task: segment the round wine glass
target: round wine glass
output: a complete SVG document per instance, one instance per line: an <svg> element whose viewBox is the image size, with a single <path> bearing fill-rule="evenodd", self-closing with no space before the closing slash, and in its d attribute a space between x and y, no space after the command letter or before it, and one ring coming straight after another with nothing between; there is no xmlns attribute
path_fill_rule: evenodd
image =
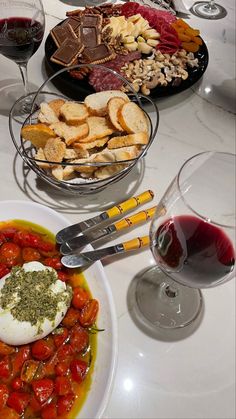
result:
<svg viewBox="0 0 236 419"><path fill-rule="evenodd" d="M210 152L202 152L186 161L158 204L155 215L150 228L150 237L151 249L157 265L147 269L137 277L135 288L135 305L142 323L151 332L169 332L174 329L179 329L191 324L197 319L201 312L203 302L200 288L209 288L223 283L234 277L235 271L235 155L230 153Z"/></svg>
<svg viewBox="0 0 236 419"><path fill-rule="evenodd" d="M31 56L36 52L40 45L43 38L45 26L45 16L43 6L41 0L0 0L1 15L0 18L0 53L14 62L19 66L24 86L24 96L21 101L18 102L18 115L28 115L31 110L32 99L29 95L28 79L27 72L27 64Z"/></svg>
<svg viewBox="0 0 236 419"><path fill-rule="evenodd" d="M190 10L194 15L202 18L215 20L223 18L227 15L227 11L224 7L219 4L215 3L215 0L212 0L208 1L198 1L194 3Z"/></svg>

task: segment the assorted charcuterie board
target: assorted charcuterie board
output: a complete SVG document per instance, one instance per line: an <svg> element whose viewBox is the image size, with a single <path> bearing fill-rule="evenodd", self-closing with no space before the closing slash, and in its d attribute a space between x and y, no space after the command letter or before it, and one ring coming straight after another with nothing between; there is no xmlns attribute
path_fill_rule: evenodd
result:
<svg viewBox="0 0 236 419"><path fill-rule="evenodd" d="M46 68L51 75L63 68L68 68L77 64L84 64L83 68L67 71L55 79L58 89L72 98L84 97L90 93L111 89L119 89L127 92L128 87L122 84L122 80L108 72L106 68L112 69L126 78L130 83L135 91L153 97L169 96L187 89L200 79L208 66L208 51L198 29L192 28L184 20L176 18L171 12L156 9L141 5L135 2L129 2L121 4L106 4L96 7L88 7L68 12L65 20L51 30L46 40L45 49ZM102 67L90 68L90 64L102 65Z"/></svg>

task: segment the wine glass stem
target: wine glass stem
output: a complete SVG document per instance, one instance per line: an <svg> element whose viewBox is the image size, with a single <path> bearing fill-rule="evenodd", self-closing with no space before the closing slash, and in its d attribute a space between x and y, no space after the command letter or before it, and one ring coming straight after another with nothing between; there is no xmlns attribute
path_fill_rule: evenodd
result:
<svg viewBox="0 0 236 419"><path fill-rule="evenodd" d="M29 93L28 80L27 63L22 63L24 64L18 64L22 78L23 82L25 95L28 95Z"/></svg>
<svg viewBox="0 0 236 419"><path fill-rule="evenodd" d="M205 7L208 11L212 11L216 8L215 4L215 0L210 0L206 6Z"/></svg>

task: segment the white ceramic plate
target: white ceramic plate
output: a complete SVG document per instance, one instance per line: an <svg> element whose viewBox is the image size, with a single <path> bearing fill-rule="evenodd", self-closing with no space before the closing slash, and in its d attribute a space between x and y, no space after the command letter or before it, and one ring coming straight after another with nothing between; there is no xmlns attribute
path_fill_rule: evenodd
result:
<svg viewBox="0 0 236 419"><path fill-rule="evenodd" d="M117 323L113 299L111 291L101 263L97 262L85 272L85 276L93 296L100 302L100 309L97 323L98 328L105 329L103 333L98 333L97 352L95 366L92 377L92 384L86 400L77 417L81 419L101 418L107 404L111 390L115 371L117 355ZM55 234L61 229L69 225L69 221L61 215L49 208L39 204L28 201L0 201L0 221L15 219L20 219L39 224Z"/></svg>

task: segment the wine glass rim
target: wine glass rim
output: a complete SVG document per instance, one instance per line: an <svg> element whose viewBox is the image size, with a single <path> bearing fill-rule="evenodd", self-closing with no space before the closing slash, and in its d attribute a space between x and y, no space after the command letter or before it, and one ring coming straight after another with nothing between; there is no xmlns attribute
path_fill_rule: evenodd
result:
<svg viewBox="0 0 236 419"><path fill-rule="evenodd" d="M210 156L214 154L223 155L228 155L233 157L236 158L236 154L229 152L209 151L203 151L192 156L185 161L182 165L178 173L176 178L177 180L177 186L181 197L185 204L196 216L209 223L222 228L235 229L235 225L231 225L218 223L214 221L214 220L204 216L196 211L187 201L182 193L180 182L180 178L184 168L189 164L189 162L196 158L201 156L202 155L206 155L208 154Z"/></svg>

